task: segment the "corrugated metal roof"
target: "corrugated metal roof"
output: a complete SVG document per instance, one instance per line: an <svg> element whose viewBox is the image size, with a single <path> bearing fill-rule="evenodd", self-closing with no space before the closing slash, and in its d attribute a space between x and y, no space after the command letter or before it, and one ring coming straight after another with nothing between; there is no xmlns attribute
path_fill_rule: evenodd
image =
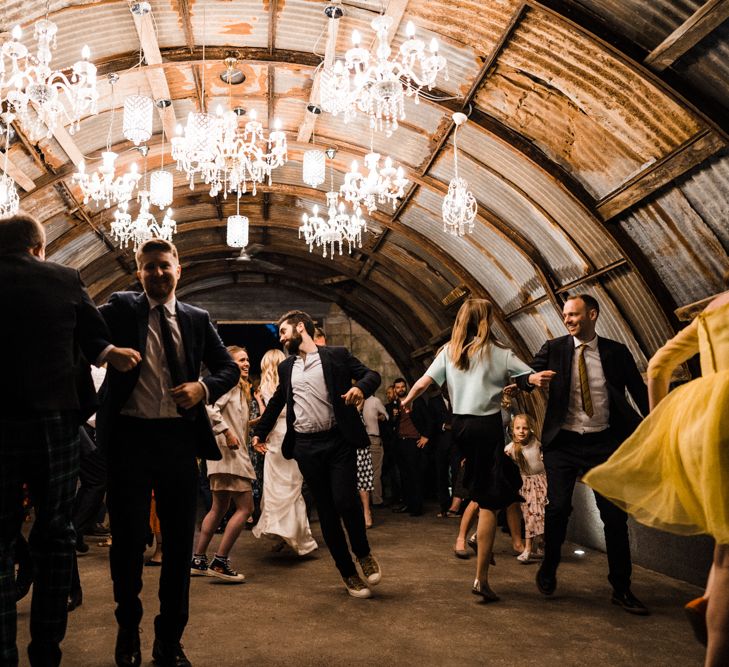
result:
<svg viewBox="0 0 729 667"><path fill-rule="evenodd" d="M268 45L268 27L269 21L268 12L261 11L262 4L255 0L238 0L234 3L211 0L195 0L189 3L194 38L197 45L251 46L264 47ZM170 0L171 5L175 8L176 0Z"/></svg>
<svg viewBox="0 0 729 667"><path fill-rule="evenodd" d="M47 258L48 260L74 268L79 270L100 257L108 253L108 248L93 231L90 230L78 236L71 241L67 243Z"/></svg>

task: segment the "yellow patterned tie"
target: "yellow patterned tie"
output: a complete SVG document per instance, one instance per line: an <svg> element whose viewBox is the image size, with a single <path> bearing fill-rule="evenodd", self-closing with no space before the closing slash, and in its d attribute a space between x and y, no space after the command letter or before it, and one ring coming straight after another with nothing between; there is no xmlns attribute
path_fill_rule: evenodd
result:
<svg viewBox="0 0 729 667"><path fill-rule="evenodd" d="M578 352L579 356L578 361L578 367L580 383L583 410L589 417L593 417L593 405L589 386L587 370L584 354L586 346L584 343L578 346Z"/></svg>

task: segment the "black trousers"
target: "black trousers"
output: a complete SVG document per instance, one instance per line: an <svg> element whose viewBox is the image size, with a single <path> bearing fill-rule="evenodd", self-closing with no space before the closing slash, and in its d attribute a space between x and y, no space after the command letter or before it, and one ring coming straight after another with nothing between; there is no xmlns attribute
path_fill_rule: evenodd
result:
<svg viewBox="0 0 729 667"><path fill-rule="evenodd" d="M400 471L403 495L405 503L410 513L419 514L423 512L425 472L428 460L426 448L419 448L417 444L418 440L413 438L399 438L397 442L397 457L398 467Z"/></svg>
<svg viewBox="0 0 729 667"><path fill-rule="evenodd" d="M456 493L451 491L455 486L457 468L453 461L458 459L453 454L451 431L442 431L434 438L435 442L435 460L436 474L437 496L439 505L442 512L446 512L450 508L452 497Z"/></svg>
<svg viewBox="0 0 729 667"><path fill-rule="evenodd" d="M119 417L108 455L108 488L107 499L112 535L110 562L117 621L122 628L136 628L140 623L143 611L139 595L142 588L143 557L149 528L150 501L153 488L165 549L159 581L160 613L155 619L155 636L164 642L176 642L180 640L189 617L189 593L190 561L193 545L198 474L195 456L195 441L190 422L182 419L159 419L153 420Z"/></svg>
<svg viewBox="0 0 729 667"><path fill-rule="evenodd" d="M356 449L345 440L336 427L330 431L314 434L297 434L293 455L314 498L324 539L342 577L347 577L357 574L347 543L347 536L356 557L361 559L371 553L367 538L363 512L357 489Z"/></svg>
<svg viewBox="0 0 729 667"><path fill-rule="evenodd" d="M600 432L584 434L561 430L543 453L548 489L548 501L545 519L545 554L543 566L548 573L554 574L561 559L561 547L566 537L568 522L572 509L572 495L577 478L603 462L614 452L619 443L611 429ZM595 499L603 522L609 568L608 580L616 591L625 592L630 588L632 568L627 523L627 514L595 491Z"/></svg>

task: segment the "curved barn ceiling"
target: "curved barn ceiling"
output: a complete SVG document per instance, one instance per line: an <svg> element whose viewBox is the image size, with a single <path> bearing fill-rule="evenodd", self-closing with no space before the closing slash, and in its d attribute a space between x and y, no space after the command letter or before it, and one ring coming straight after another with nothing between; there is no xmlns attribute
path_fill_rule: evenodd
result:
<svg viewBox="0 0 729 667"><path fill-rule="evenodd" d="M334 181L340 184L351 160L369 152L370 132L364 118L346 125L341 117L307 112L319 88L313 85L328 29L322 1L296 0L151 0L151 14L135 18L126 0L52 0L49 17L59 25L55 67L70 68L81 45L87 42L100 75L99 115L84 118L76 134L60 127L51 138L36 139L17 126L8 170L21 188L22 207L47 225L50 259L79 268L96 300L135 285L132 254L115 246L108 235L111 211L84 205L71 176L82 156L96 156L105 146L111 110L110 88L103 75L117 72L116 105L136 91L173 103L156 118L148 164L159 164L163 134L193 111L228 104L228 89L219 79L227 52L236 50L246 81L232 89L233 104L256 110L261 119L280 118L289 141L289 163L273 172L273 183L242 199L241 212L251 220L251 240L259 249L252 262L234 262L237 251L225 245L225 219L236 211L234 198L210 197L202 185L191 191L184 176L176 171L174 209L183 269L182 290L192 297L235 284L242 295L241 318L260 286L277 287L335 302L377 336L405 372L419 372L419 361L441 341L464 295L487 296L497 305L497 333L525 356L563 330L559 314L565 294L576 289L593 293L603 303L600 332L627 343L641 365L678 326L674 310L717 291L729 262L729 121L728 2L688 0L571 0L560 2L405 0L343 2L335 51L342 54L355 27L372 43L371 19L382 11L393 17L392 46L403 42L406 21L413 20L426 38L437 36L450 73L428 99L406 100L406 119L391 138L376 132L373 147L405 167L412 186L396 208L374 214L362 249L330 259L309 251L296 234L302 212L324 201L324 190L307 187L301 180L302 151L311 146L337 146ZM475 232L460 239L443 232L441 202L453 173L452 112L468 112L471 121L459 132L459 167L479 202ZM31 47L32 23L46 13L46 2L6 0L0 20L5 31L20 22ZM116 121L111 142L124 164L138 159Z"/></svg>

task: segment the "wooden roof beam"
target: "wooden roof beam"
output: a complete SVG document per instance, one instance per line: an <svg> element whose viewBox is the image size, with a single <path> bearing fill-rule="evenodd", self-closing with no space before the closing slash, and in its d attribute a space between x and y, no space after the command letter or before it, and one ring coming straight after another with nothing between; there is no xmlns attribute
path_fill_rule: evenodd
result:
<svg viewBox="0 0 729 667"><path fill-rule="evenodd" d="M677 60L723 23L729 16L729 0L708 0L682 24L653 49L644 60L644 64L659 72L669 67Z"/></svg>

